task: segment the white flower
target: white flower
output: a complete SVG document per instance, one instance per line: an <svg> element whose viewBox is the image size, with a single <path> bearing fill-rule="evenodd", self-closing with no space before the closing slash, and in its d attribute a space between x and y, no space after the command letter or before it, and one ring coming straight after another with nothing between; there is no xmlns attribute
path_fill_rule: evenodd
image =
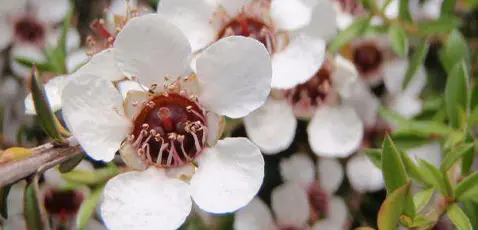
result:
<svg viewBox="0 0 478 230"><path fill-rule="evenodd" d="M308 221L314 223L312 229L336 230L343 229L346 223L348 212L344 201L340 198L332 194L338 189L343 177L343 172L341 166L338 161L331 159L323 159L319 160L317 169L311 159L304 154L298 153L288 159L282 161L280 165L281 174L285 182L273 190L271 205L275 215L275 221L268 208L260 199L256 198L245 207L237 212L235 218L234 226L235 230L250 229L308 229L307 226ZM318 181L315 179L318 171ZM319 216L326 217L319 220Z"/></svg>
<svg viewBox="0 0 478 230"><path fill-rule="evenodd" d="M270 1L260 0L161 0L158 5L158 12L175 24L185 33L191 43L194 52L200 51L218 39L233 35L241 35L254 38L262 42L268 49L272 57L273 74L272 83L272 88L290 88L311 78L323 62L325 54L325 42L321 39L330 40L336 33L336 24L331 22L335 17L335 12L330 1L326 0L274 0Z"/></svg>
<svg viewBox="0 0 478 230"><path fill-rule="evenodd" d="M361 95L353 95L358 102L337 104L337 96L350 98L350 94L354 92L354 87L357 77L357 73L353 65L342 57L338 56L332 61L326 61L319 71L308 81L291 89L280 92L281 96L272 96L266 104L246 117L244 123L248 135L261 149L266 154L275 154L289 147L293 140L297 122L295 118L310 119L307 131L311 148L318 156L337 157L345 157L353 153L360 145L363 134L363 124L356 112L350 104L356 104L367 98Z"/></svg>
<svg viewBox="0 0 478 230"><path fill-rule="evenodd" d="M356 191L361 192L375 192L380 190L384 188L384 181L382 171L374 165L368 157L363 154L359 153L349 159L346 166L346 170L347 176L351 185Z"/></svg>
<svg viewBox="0 0 478 230"><path fill-rule="evenodd" d="M199 207L207 212L218 213L231 212L247 204L257 192L263 180L264 161L258 148L245 138L229 138L217 141L222 131L222 116L237 118L244 116L262 105L270 91L271 71L270 57L262 44L252 39L236 36L222 39L205 50L197 59L197 72L191 75L189 64L192 53L188 41L181 31L157 14L148 14L130 20L116 38L113 47L94 56L90 62L78 70L75 78L69 82L63 91L63 115L69 128L90 157L97 160L110 161L119 149L127 165L145 171L124 173L110 180L105 187L104 200L101 210L106 226L112 229L156 229L159 225L163 229L176 229L182 224L191 210L192 198ZM134 80L118 90L110 81L124 75Z"/></svg>

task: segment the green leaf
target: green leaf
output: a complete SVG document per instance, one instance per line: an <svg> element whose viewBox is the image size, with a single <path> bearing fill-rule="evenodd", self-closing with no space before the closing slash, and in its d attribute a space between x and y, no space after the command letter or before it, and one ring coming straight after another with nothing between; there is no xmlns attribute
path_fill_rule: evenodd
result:
<svg viewBox="0 0 478 230"><path fill-rule="evenodd" d="M76 225L79 230L85 229L86 226L95 211L97 206L101 199L101 196L103 192L104 186L101 186L93 191L91 195L85 200L82 203L79 209L78 214L76 218Z"/></svg>
<svg viewBox="0 0 478 230"><path fill-rule="evenodd" d="M478 198L478 171L475 171L475 172L468 176L462 181L458 184L455 190L455 196L458 201L477 200Z"/></svg>
<svg viewBox="0 0 478 230"><path fill-rule="evenodd" d="M468 152L473 151L474 144L466 144L455 150L448 153L447 153L440 166L440 170L443 171L447 171L452 167L454 163L462 157Z"/></svg>
<svg viewBox="0 0 478 230"><path fill-rule="evenodd" d="M365 153L372 162L377 168L381 169L382 165L382 154L381 149L365 149Z"/></svg>
<svg viewBox="0 0 478 230"><path fill-rule="evenodd" d="M403 163L405 167L407 174L415 181L423 184L430 185L431 185L431 181L427 180L427 179L423 174L421 171L413 161L404 151L400 151L400 155Z"/></svg>
<svg viewBox="0 0 478 230"><path fill-rule="evenodd" d="M363 6L367 9L375 9L375 10L377 9L377 5L375 1L373 0L360 0Z"/></svg>
<svg viewBox="0 0 478 230"><path fill-rule="evenodd" d="M478 229L478 204L473 201L467 201L462 203L463 204L462 208L465 213L469 219L471 224L473 228L471 229Z"/></svg>
<svg viewBox="0 0 478 230"><path fill-rule="evenodd" d="M399 18L400 18L407 22L412 22L413 20L409 10L409 0L398 0L400 1L399 8Z"/></svg>
<svg viewBox="0 0 478 230"><path fill-rule="evenodd" d="M14 59L20 64L29 68L33 68L33 66L36 66L38 70L43 71L50 72L48 71L53 71L54 69L48 62L44 63L36 63L35 61L23 58L17 57Z"/></svg>
<svg viewBox="0 0 478 230"><path fill-rule="evenodd" d="M424 36L436 35L442 33L447 33L461 25L461 19L455 16L446 16L448 17L443 17L437 20L432 21L428 21L420 23L419 26L418 33Z"/></svg>
<svg viewBox="0 0 478 230"><path fill-rule="evenodd" d="M8 217L8 213L7 200L10 189L12 185L10 184L0 188L0 215L4 217L6 220Z"/></svg>
<svg viewBox="0 0 478 230"><path fill-rule="evenodd" d="M451 125L454 128L460 128L461 119L460 118L459 109L466 111L467 106L468 90L468 70L464 61L462 60L453 67L448 77L445 89L445 99L447 115Z"/></svg>
<svg viewBox="0 0 478 230"><path fill-rule="evenodd" d="M405 77L402 83L402 89L406 89L407 86L421 66L422 66L427 54L429 49L429 45L427 41L425 39L415 50L413 54L410 59L408 68L405 74Z"/></svg>
<svg viewBox="0 0 478 230"><path fill-rule="evenodd" d="M406 33L402 27L398 25L391 25L389 29L389 33L388 33L392 48L399 56L406 56L408 51L408 39Z"/></svg>
<svg viewBox="0 0 478 230"><path fill-rule="evenodd" d="M428 162L424 160L420 159L417 159L418 162L422 173L427 179L434 187L436 189L445 195L449 195L445 185L443 176L437 168Z"/></svg>
<svg viewBox="0 0 478 230"><path fill-rule="evenodd" d="M427 219L426 217L422 216L416 216L413 221L413 223L410 227L410 228L427 227L431 227L431 225L435 224L435 221ZM424 229L429 229L427 228L426 228Z"/></svg>
<svg viewBox="0 0 478 230"><path fill-rule="evenodd" d="M339 33L334 40L329 46L328 48L328 52L333 53L337 52L341 47L349 42L354 39L360 36L366 30L369 25L370 20L370 16L365 18L360 18L358 19L352 24L344 30Z"/></svg>
<svg viewBox="0 0 478 230"><path fill-rule="evenodd" d="M465 39L458 29L454 29L449 35L445 44L439 53L439 57L442 64L447 72L449 73L456 63L463 59L468 60L468 56L469 48L467 44Z"/></svg>
<svg viewBox="0 0 478 230"><path fill-rule="evenodd" d="M421 135L406 133L393 133L391 136L394 143L397 148L403 150L407 150L421 146L430 142L430 140L428 137Z"/></svg>
<svg viewBox="0 0 478 230"><path fill-rule="evenodd" d="M385 230L392 229L396 229L398 222L399 224L400 216L406 204L406 198L409 194L410 183L406 183L389 194L381 206L378 215L377 224L379 229L383 229Z"/></svg>
<svg viewBox="0 0 478 230"><path fill-rule="evenodd" d="M45 131L51 139L62 141L63 137L60 134L56 116L51 109L48 99L46 97L46 93L44 88L40 81L38 76L38 72L35 67L32 70L31 76L29 80L30 86L31 91L34 104L38 117Z"/></svg>
<svg viewBox="0 0 478 230"><path fill-rule="evenodd" d="M461 173L462 177L464 175L468 175L470 172L474 162L475 152L476 151L469 151L465 153L462 158ZM475 145L478 145L478 142L476 142Z"/></svg>
<svg viewBox="0 0 478 230"><path fill-rule="evenodd" d="M71 21L73 14L74 8L74 4L70 4L71 6L63 22L63 24L61 34L59 41L58 47L66 56L67 50L67 38L68 32L71 26Z"/></svg>
<svg viewBox="0 0 478 230"><path fill-rule="evenodd" d="M413 198L414 202L417 212L420 212L428 203L432 197L433 194L435 190L434 188L427 188L429 189L422 190L416 193Z"/></svg>
<svg viewBox="0 0 478 230"><path fill-rule="evenodd" d="M445 0L447 1L443 1L441 7L441 17L448 15L453 15L455 11L456 5L456 0Z"/></svg>
<svg viewBox="0 0 478 230"><path fill-rule="evenodd" d="M105 183L107 180L113 177L119 173L119 169L116 167L111 166L109 167L100 169L93 171L87 171L76 169L73 170L67 173L61 174L62 178L68 182L73 184L96 185Z"/></svg>
<svg viewBox="0 0 478 230"><path fill-rule="evenodd" d="M448 216L457 228L459 230L472 230L472 227L470 221L463 211L460 208L457 204L451 204L447 209L447 214Z"/></svg>
<svg viewBox="0 0 478 230"><path fill-rule="evenodd" d="M74 156L65 162L61 163L59 167L59 171L62 173L66 173L71 171L72 170L83 160L84 156L82 153L81 153Z"/></svg>
<svg viewBox="0 0 478 230"><path fill-rule="evenodd" d="M38 179L34 179L32 183L27 186L24 193L24 202L25 208L24 206L25 216L26 222L29 230L45 230L49 229L48 226L48 221L46 217L45 211L43 207L39 196L40 194L38 186Z"/></svg>

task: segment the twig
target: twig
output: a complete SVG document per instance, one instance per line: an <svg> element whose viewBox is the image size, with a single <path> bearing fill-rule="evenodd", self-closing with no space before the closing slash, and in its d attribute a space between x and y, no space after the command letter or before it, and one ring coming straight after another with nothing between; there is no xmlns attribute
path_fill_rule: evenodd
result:
<svg viewBox="0 0 478 230"><path fill-rule="evenodd" d="M34 152L33 156L24 160L8 163L0 164L0 188L6 185L14 182L28 176L28 175L39 172L40 173L45 170L56 165L61 163L69 159L77 154L82 152L81 147L77 144L75 140L70 139L70 145L60 146L50 143L45 144L34 148L31 150Z"/></svg>

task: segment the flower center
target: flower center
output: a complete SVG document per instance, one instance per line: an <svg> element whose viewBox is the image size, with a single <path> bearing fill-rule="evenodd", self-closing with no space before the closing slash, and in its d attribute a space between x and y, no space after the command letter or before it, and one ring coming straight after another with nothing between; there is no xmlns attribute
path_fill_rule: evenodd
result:
<svg viewBox="0 0 478 230"><path fill-rule="evenodd" d="M14 25L15 37L19 40L23 42L35 43L39 43L44 40L45 36L45 29L43 25L33 18L28 16L24 16L17 20Z"/></svg>
<svg viewBox="0 0 478 230"><path fill-rule="evenodd" d="M301 230L301 228L294 226L280 226L279 229L282 230Z"/></svg>
<svg viewBox="0 0 478 230"><path fill-rule="evenodd" d="M44 199L44 203L46 211L51 215L59 215L60 219L64 219L76 214L84 198L82 193L75 191L71 190L67 190L49 189L45 194Z"/></svg>
<svg viewBox="0 0 478 230"><path fill-rule="evenodd" d="M285 98L295 109L303 112L306 111L312 111L325 102L331 94L331 87L332 83L331 78L332 66L330 62L326 61L315 75L305 83L297 85L295 88L284 91Z"/></svg>
<svg viewBox="0 0 478 230"><path fill-rule="evenodd" d="M339 4L341 10L352 15L361 15L366 12L363 6L359 0L336 0Z"/></svg>
<svg viewBox="0 0 478 230"><path fill-rule="evenodd" d="M328 208L328 200L329 198L327 194L321 187L319 181L315 182L311 185L310 186L307 191L309 200L311 207L311 215L312 219L316 220L321 218L322 217L327 216Z"/></svg>
<svg viewBox="0 0 478 230"><path fill-rule="evenodd" d="M207 128L205 110L193 99L188 98L176 93L166 93L155 96L149 100L134 121L134 130L129 140L141 159L148 165L154 165L162 167L176 167L184 165L190 162L200 154L205 145L207 136Z"/></svg>
<svg viewBox="0 0 478 230"><path fill-rule="evenodd" d="M272 54L276 49L275 45L276 43L274 34L272 29L262 21L258 19L246 16L245 14L240 14L235 18L233 19L223 27L220 31L218 35L218 40L225 37L237 35L241 36L250 37L255 39L262 43L268 50Z"/></svg>
<svg viewBox="0 0 478 230"><path fill-rule="evenodd" d="M353 61L359 72L363 75L369 74L373 72L379 68L383 61L383 56L381 52L375 44L367 43L368 44L363 44L355 48L353 52Z"/></svg>

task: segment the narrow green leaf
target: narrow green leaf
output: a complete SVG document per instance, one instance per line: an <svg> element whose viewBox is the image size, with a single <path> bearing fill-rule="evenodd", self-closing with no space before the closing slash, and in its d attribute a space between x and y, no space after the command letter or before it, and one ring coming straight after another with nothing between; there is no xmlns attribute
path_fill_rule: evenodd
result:
<svg viewBox="0 0 478 230"><path fill-rule="evenodd" d="M29 68L34 68L32 67L36 65L37 69L41 71L53 71L53 68L48 62L44 63L36 63L35 61L23 58L17 57L16 56L15 61L16 61L20 64Z"/></svg>
<svg viewBox="0 0 478 230"><path fill-rule="evenodd" d="M38 180L34 178L33 182L26 187L24 195L24 202L25 208L24 206L25 216L26 222L29 230L48 230L48 221L46 217L45 211L41 203L38 185Z"/></svg>
<svg viewBox="0 0 478 230"><path fill-rule="evenodd" d="M471 224L473 228L471 229L478 229L478 203L475 203L475 201L467 201L461 203L463 204L462 209L469 219Z"/></svg>
<svg viewBox="0 0 478 230"><path fill-rule="evenodd" d="M62 174L62 178L66 180L68 182L73 184L96 185L105 183L107 180L113 177L119 173L119 169L115 167L106 167L108 168L104 168L93 171L87 171L76 169L73 170L67 173Z"/></svg>
<svg viewBox="0 0 478 230"><path fill-rule="evenodd" d="M377 5L375 1L373 0L360 0L363 6L367 9L375 9L375 10L377 9Z"/></svg>
<svg viewBox="0 0 478 230"><path fill-rule="evenodd" d="M445 99L447 115L451 125L454 128L460 128L460 115L458 112L460 108L465 112L467 107L468 89L468 70L464 61L462 60L453 67L448 77L445 89Z"/></svg>
<svg viewBox="0 0 478 230"><path fill-rule="evenodd" d="M383 174L385 181L387 192L390 193L408 182L408 179L405 168L401 159L398 151L395 147L390 137L387 135L385 138L382 149L382 168L387 168L383 172Z"/></svg>
<svg viewBox="0 0 478 230"><path fill-rule="evenodd" d="M38 117L45 131L52 139L61 141L63 139L59 132L59 128L57 124L55 115L51 109L48 99L46 97L46 93L44 88L39 79L38 72L35 67L32 70L29 82L35 109L38 115Z"/></svg>
<svg viewBox="0 0 478 230"><path fill-rule="evenodd" d="M463 211L460 208L457 204L451 204L447 209L447 214L448 216L457 228L459 230L472 230L472 227L470 221Z"/></svg>
<svg viewBox="0 0 478 230"><path fill-rule="evenodd" d="M413 161L404 151L400 151L400 156L405 167L407 174L415 181L419 183L427 185L431 185L431 181L427 180L427 179L423 174L416 164Z"/></svg>
<svg viewBox="0 0 478 230"><path fill-rule="evenodd" d="M8 213L7 200L9 192L10 192L11 184L9 185L7 185L1 188L0 189L0 215L4 217L6 220L8 217Z"/></svg>
<svg viewBox="0 0 478 230"><path fill-rule="evenodd" d="M453 164L466 154L468 152L473 151L474 144L466 144L457 149L452 151L448 153L447 153L440 166L440 170L443 171L448 171L453 165Z"/></svg>
<svg viewBox="0 0 478 230"><path fill-rule="evenodd" d="M389 194L381 206L378 215L377 224L379 229L383 229L385 230L392 229L396 229L398 222L399 224L400 216L406 204L406 198L409 193L410 183L406 183Z"/></svg>
<svg viewBox="0 0 478 230"><path fill-rule="evenodd" d="M435 225L435 221L427 219L426 217L422 216L416 216L413 221L413 223L410 227L410 228L427 227L423 229L429 229L428 227L431 227L434 223Z"/></svg>
<svg viewBox="0 0 478 230"><path fill-rule="evenodd" d="M443 1L441 7L441 11L442 18L445 15L453 15L455 11L456 5L456 0L445 0L447 1Z"/></svg>
<svg viewBox="0 0 478 230"><path fill-rule="evenodd" d="M476 200L478 196L478 171L475 171L475 172L468 176L462 181L458 184L455 190L455 196L457 200L462 201L472 200Z"/></svg>
<svg viewBox="0 0 478 230"><path fill-rule="evenodd" d="M370 16L365 18L361 18L357 19L354 23L344 30L337 35L333 42L329 45L328 50L328 52L333 53L337 52L341 47L349 42L354 39L360 36L366 30L369 25L370 20Z"/></svg>
<svg viewBox="0 0 478 230"><path fill-rule="evenodd" d="M410 59L408 68L405 74L405 77L402 83L402 89L406 89L407 86L421 66L422 66L429 49L429 43L425 40L421 43L420 43L413 53L413 54Z"/></svg>
<svg viewBox="0 0 478 230"><path fill-rule="evenodd" d="M461 175L468 175L470 172L472 168L474 161L475 155L475 151L469 151L465 153L462 158L461 171ZM476 143L474 144L478 146L478 142L474 142Z"/></svg>
<svg viewBox="0 0 478 230"><path fill-rule="evenodd" d="M382 156L381 149L365 149L365 153L375 166L381 169L382 165Z"/></svg>
<svg viewBox="0 0 478 230"><path fill-rule="evenodd" d="M443 17L437 20L431 21L427 21L420 24L419 23L419 28L418 32L422 35L426 36L435 35L442 33L447 33L461 25L461 19L455 16L446 16L448 17Z"/></svg>
<svg viewBox="0 0 478 230"><path fill-rule="evenodd" d="M422 190L416 193L413 198L417 212L420 212L428 203L432 197L433 194L435 190L434 188L427 188L429 189Z"/></svg>
<svg viewBox="0 0 478 230"><path fill-rule="evenodd" d="M439 57L442 64L447 72L449 73L454 66L461 60L466 60L470 57L468 57L469 48L464 37L457 28L450 33L444 46L439 52Z"/></svg>
<svg viewBox="0 0 478 230"><path fill-rule="evenodd" d="M393 133L391 136L394 143L397 148L405 151L414 148L421 146L430 142L429 138L423 135L420 135L408 133Z"/></svg>
<svg viewBox="0 0 478 230"><path fill-rule="evenodd" d="M407 0L398 0L400 1L399 8L399 18L400 18L407 22L412 22L412 20L413 20L409 10L409 1Z"/></svg>
<svg viewBox="0 0 478 230"><path fill-rule="evenodd" d="M399 56L406 56L408 51L408 39L406 33L402 27L398 25L394 25L390 26L389 31L388 33L392 48Z"/></svg>
<svg viewBox="0 0 478 230"><path fill-rule="evenodd" d="M62 173L66 173L71 171L72 170L83 160L84 156L82 153L81 153L74 156L70 159L65 162L61 163L59 167L59 171Z"/></svg>
<svg viewBox="0 0 478 230"><path fill-rule="evenodd" d="M93 213L95 212L97 206L101 199L101 196L103 192L104 186L101 186L93 191L91 195L85 200L82 203L78 212L78 214L76 218L76 225L79 230L83 230L84 229L91 218Z"/></svg>
<svg viewBox="0 0 478 230"><path fill-rule="evenodd" d="M65 18L64 19L61 34L59 41L58 48L60 48L62 52L66 55L67 51L67 36L71 26L71 21L73 14L74 8L74 4L70 4L71 6Z"/></svg>
<svg viewBox="0 0 478 230"><path fill-rule="evenodd" d="M426 177L428 181L433 184L434 188L441 192L443 194L448 196L448 192L444 183L444 179L443 176L437 168L428 162L424 160L420 159L417 159L418 162L422 173L424 177Z"/></svg>

